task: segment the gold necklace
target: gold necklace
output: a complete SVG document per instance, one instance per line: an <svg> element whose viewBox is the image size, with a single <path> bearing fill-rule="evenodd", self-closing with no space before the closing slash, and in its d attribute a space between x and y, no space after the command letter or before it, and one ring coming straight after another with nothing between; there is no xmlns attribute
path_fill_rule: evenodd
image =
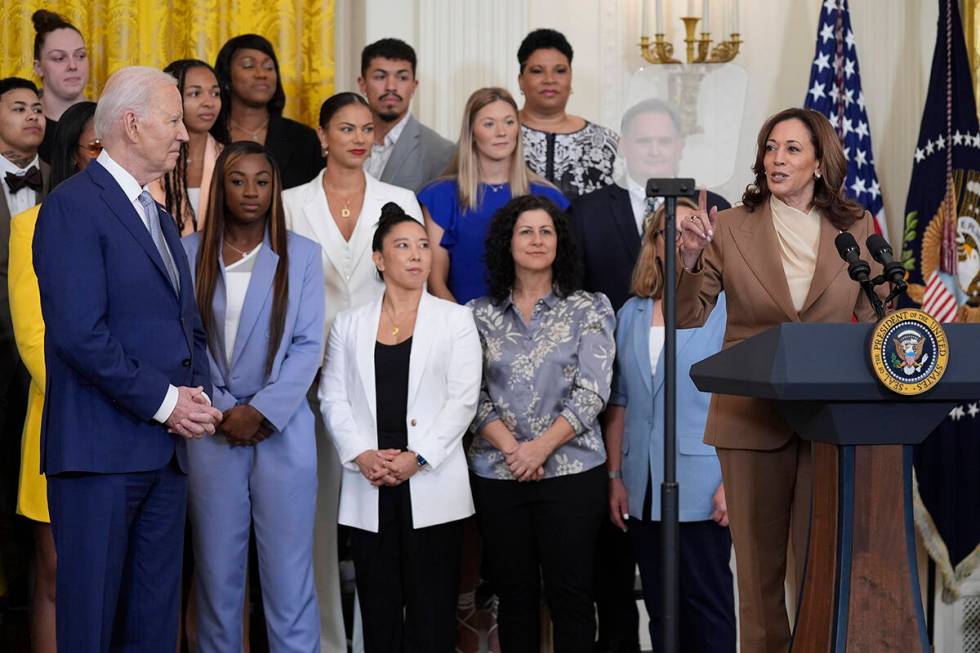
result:
<svg viewBox="0 0 980 653"><path fill-rule="evenodd" d="M236 247L226 240L225 239L224 243L243 258L247 256L257 247L261 244L261 241L255 245L245 250L244 251Z"/></svg>
<svg viewBox="0 0 980 653"><path fill-rule="evenodd" d="M239 124L229 117L229 121L232 126L241 132L249 136L249 140L258 142L258 136L261 131L265 129L269 122L269 118L267 118L263 124L258 127L255 131L251 131L243 127Z"/></svg>
<svg viewBox="0 0 980 653"><path fill-rule="evenodd" d="M390 335L396 339L400 331L400 325L397 324L392 316L391 312L387 310L385 304L383 303L382 307L386 316L393 327ZM417 311L417 307L411 310L408 314L411 314Z"/></svg>

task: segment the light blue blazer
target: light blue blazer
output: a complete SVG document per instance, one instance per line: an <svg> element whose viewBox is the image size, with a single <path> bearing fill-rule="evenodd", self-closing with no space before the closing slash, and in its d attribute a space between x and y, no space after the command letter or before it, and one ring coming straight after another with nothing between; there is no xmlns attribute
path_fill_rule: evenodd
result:
<svg viewBox="0 0 980 653"><path fill-rule="evenodd" d="M283 342L276 353L270 376L265 373L275 272L280 257L272 249L267 231L263 246L258 253L243 306L231 360L225 361L224 330L226 301L223 271L215 289L213 307L217 332L209 341L208 351L214 391L212 398L214 406L223 411L239 404L250 404L262 413L278 431L283 431L295 419L301 422L297 426L312 435L313 415L305 396L320 366L323 342L324 293L320 263L321 249L317 243L293 233L288 234L289 262L289 292ZM200 232L182 239L196 285L196 263L201 240Z"/></svg>
<svg viewBox="0 0 980 653"><path fill-rule="evenodd" d="M612 395L608 403L626 407L622 468L623 480L629 494L629 514L635 518L642 518L643 501L648 483L652 483L651 520L660 521L660 494L663 477L663 451L664 353L660 354L656 375L650 375L649 333L654 300L633 297L619 310L616 334L616 363ZM726 304L723 292L703 327L677 330L676 358L677 380L677 400L676 423L680 521L708 520L712 512L711 498L721 481L720 467L714 447L702 443L711 394L698 391L689 375L690 366L721 350L726 322Z"/></svg>

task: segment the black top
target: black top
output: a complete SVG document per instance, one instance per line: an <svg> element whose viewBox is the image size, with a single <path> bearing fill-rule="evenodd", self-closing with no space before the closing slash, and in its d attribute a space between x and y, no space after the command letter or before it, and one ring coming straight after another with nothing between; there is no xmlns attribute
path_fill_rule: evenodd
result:
<svg viewBox="0 0 980 653"><path fill-rule="evenodd" d="M395 345L387 345L376 341L375 358L375 368L378 444L379 449L406 449L408 445L407 440L407 427L406 423L409 377L409 367L412 338Z"/></svg>
<svg viewBox="0 0 980 653"><path fill-rule="evenodd" d="M42 142L39 147L38 152L40 159L50 164L52 151L54 142L54 137L59 121L54 119L46 118L46 123Z"/></svg>
<svg viewBox="0 0 980 653"><path fill-rule="evenodd" d="M620 186L613 184L574 199L569 209L583 276L583 289L590 292L602 292L609 298L614 310L618 311L630 296L632 272L641 247L641 240L633 213L629 192ZM718 210L730 208L730 204L722 197L709 191L707 199L708 206L717 206Z"/></svg>
<svg viewBox="0 0 980 653"><path fill-rule="evenodd" d="M281 116L272 116L269 121L265 146L279 167L283 188L286 189L301 185L313 179L325 165L319 141L315 131L307 126Z"/></svg>

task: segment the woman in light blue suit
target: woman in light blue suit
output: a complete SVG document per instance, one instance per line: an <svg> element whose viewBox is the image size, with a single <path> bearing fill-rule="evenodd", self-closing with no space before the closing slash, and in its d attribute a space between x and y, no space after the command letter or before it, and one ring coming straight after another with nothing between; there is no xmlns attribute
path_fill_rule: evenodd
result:
<svg viewBox="0 0 980 653"><path fill-rule="evenodd" d="M664 323L661 298L663 291L663 213L661 209L646 228L632 283L633 297L620 309L616 334L616 374L607 412L606 443L608 453L610 520L619 527L630 532L641 576L652 642L659 642L661 619L660 490L663 479ZM692 364L720 351L726 322L725 299L722 293L711 316L701 328L677 330L676 352L677 388L677 474L680 490L680 649L686 652L722 653L735 651L735 625L732 576L729 565L731 545L719 462L713 447L702 443L710 395L697 390L688 373ZM695 203L679 201L677 223L698 211Z"/></svg>
<svg viewBox="0 0 980 653"><path fill-rule="evenodd" d="M280 194L281 183L276 165L261 144L240 141L226 147L216 162L204 231L182 240L192 266L196 297L208 337L214 403L225 415L214 436L188 443L189 499L196 567L198 650L204 652L242 651L242 615L250 525L254 524L270 651L319 652L319 619L313 580L312 551L317 478L314 418L305 396L321 362L324 302L319 245L286 230Z"/></svg>

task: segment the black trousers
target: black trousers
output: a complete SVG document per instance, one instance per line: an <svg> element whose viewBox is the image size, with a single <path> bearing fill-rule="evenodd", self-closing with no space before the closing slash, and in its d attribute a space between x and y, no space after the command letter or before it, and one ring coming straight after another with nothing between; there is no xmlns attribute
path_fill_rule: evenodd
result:
<svg viewBox="0 0 980 653"><path fill-rule="evenodd" d="M679 532L680 550L679 567L679 650L688 653L734 653L736 649L736 633L733 582L730 566L731 540L728 528L719 526L711 520L692 522L681 522ZM628 526L634 548L634 555L640 568L645 604L650 618L649 629L654 651L662 650L660 636L662 625L662 575L660 522L641 520L630 518Z"/></svg>
<svg viewBox="0 0 980 653"><path fill-rule="evenodd" d="M413 528L409 482L393 488L382 488L379 504L379 533L350 528L351 552L354 563L363 624L365 653L453 653L456 636L456 611L463 533L461 520L418 529Z"/></svg>
<svg viewBox="0 0 980 653"><path fill-rule="evenodd" d="M592 598L594 556L599 529L606 516L605 495L606 476L604 465L578 474L526 483L471 477L478 521L483 539L485 569L499 599L498 622L501 649L507 653L537 653L540 649L540 592L542 576L554 627L554 650L558 653L591 653L595 638L595 616Z"/></svg>

